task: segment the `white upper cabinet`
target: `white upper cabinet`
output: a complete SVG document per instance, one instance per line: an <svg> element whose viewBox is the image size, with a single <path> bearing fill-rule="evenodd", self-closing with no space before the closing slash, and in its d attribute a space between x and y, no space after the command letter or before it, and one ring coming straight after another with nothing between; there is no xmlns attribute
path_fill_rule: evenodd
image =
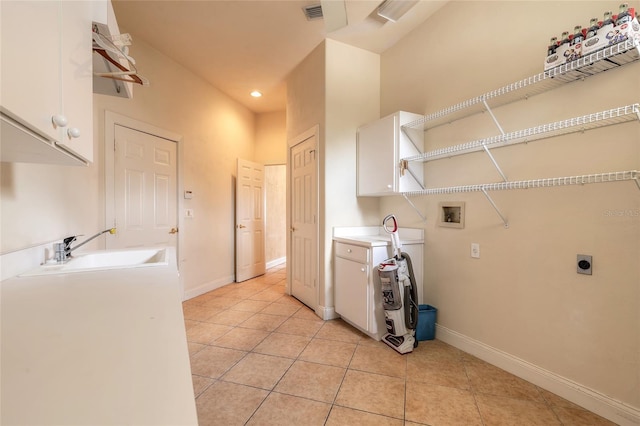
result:
<svg viewBox="0 0 640 426"><path fill-rule="evenodd" d="M1 89L0 108L2 123L2 161L50 163L57 164L83 165L93 161L92 63L92 46L91 27L94 2L42 1L3 1L1 11Z"/></svg>
<svg viewBox="0 0 640 426"><path fill-rule="evenodd" d="M402 158L420 154L423 149L424 137L422 131L409 135L402 130L402 126L423 117L422 115L401 111L358 128L357 151L357 196L374 196L391 195L403 192L423 189L423 166L418 163L400 163Z"/></svg>

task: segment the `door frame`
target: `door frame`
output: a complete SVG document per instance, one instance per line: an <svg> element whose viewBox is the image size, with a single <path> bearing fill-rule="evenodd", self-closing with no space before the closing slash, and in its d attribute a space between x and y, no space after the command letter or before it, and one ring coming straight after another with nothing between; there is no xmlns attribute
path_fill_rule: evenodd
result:
<svg viewBox="0 0 640 426"><path fill-rule="evenodd" d="M183 150L182 135L143 122L105 109L104 128L104 190L105 196L104 200L105 214L105 224L106 228L113 227L115 222L115 192L114 188L115 182L114 170L115 164L115 126L117 125L165 139L176 143L177 153L176 163L177 167L176 174L177 178L176 187L176 216L178 224L178 229L183 229L183 224L184 218L178 213L182 211L183 205L183 198L179 196L182 185L183 168L181 160L183 156ZM180 268L179 255L179 251L183 241L182 233L178 232L176 243L176 262L178 269ZM180 278L181 295L183 287L182 278Z"/></svg>
<svg viewBox="0 0 640 426"><path fill-rule="evenodd" d="M235 245L235 269L234 274L236 283L243 282L248 280L265 274L266 269L266 186L264 164L244 159L239 157L236 164L235 207L234 229ZM242 185L241 178L241 163L252 166L252 178L256 167L259 166L262 180L261 183L261 206L258 206L261 212L261 225L262 235L261 239L262 251L262 263L257 272L255 268L256 263L252 263L250 272L242 274L241 260L245 260L241 248L243 247L240 229L245 227L241 222L241 201L244 207L244 202L240 190ZM251 230L251 238L252 248L255 247L256 240L254 224L257 222L251 219L243 223L251 222L251 224L246 226ZM251 201L253 217L255 218L256 206ZM250 187L255 189L253 178ZM256 260L252 254L251 261ZM256 250L251 250L254 254Z"/></svg>
<svg viewBox="0 0 640 426"><path fill-rule="evenodd" d="M288 263L293 260L292 252L292 237L291 226L292 208L291 189L292 163L291 154L292 148L310 138L315 136L316 140L316 152L319 153L319 148L320 144L319 135L320 126L316 125L295 137L287 141L287 147L286 208L286 224L287 228L286 247L286 257ZM315 278L317 285L316 304L318 305L313 307L314 311L322 318L325 317L319 312L321 304L320 289L325 287L319 280L320 266L320 233L319 233L321 218L319 214L320 203L320 192L319 165L320 155L317 154L315 163L316 193L316 209L315 213L317 218L315 226L316 251L315 268ZM286 293L292 295L292 267L287 267Z"/></svg>

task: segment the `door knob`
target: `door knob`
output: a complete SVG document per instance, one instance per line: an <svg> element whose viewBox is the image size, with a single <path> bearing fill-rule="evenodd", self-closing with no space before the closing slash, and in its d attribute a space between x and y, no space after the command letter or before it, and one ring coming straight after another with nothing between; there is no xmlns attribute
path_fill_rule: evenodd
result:
<svg viewBox="0 0 640 426"><path fill-rule="evenodd" d="M290 230L291 232L295 232L296 230L296 228L295 227L291 227Z"/></svg>
<svg viewBox="0 0 640 426"><path fill-rule="evenodd" d="M238 227L240 229L246 228L246 226L241 224L239 224Z"/></svg>
<svg viewBox="0 0 640 426"><path fill-rule="evenodd" d="M169 234L174 234L178 233L178 228L171 228L171 231L170 229Z"/></svg>

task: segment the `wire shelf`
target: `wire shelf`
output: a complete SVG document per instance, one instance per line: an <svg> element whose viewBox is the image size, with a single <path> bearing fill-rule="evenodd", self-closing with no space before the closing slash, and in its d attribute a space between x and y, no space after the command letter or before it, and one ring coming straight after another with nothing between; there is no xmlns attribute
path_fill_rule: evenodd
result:
<svg viewBox="0 0 640 426"><path fill-rule="evenodd" d="M589 130L635 120L640 120L640 103L634 104L555 122L487 138L426 152L425 153L402 159L406 161L420 161L425 162L481 151L486 147L492 148L525 143L561 135Z"/></svg>
<svg viewBox="0 0 640 426"><path fill-rule="evenodd" d="M611 46L571 62L508 85L425 116L403 126L425 130L485 111L484 100L493 108L524 99L574 81L581 80L589 76L636 61L640 58L640 41L633 39Z"/></svg>
<svg viewBox="0 0 640 426"><path fill-rule="evenodd" d="M473 192L481 192L503 190L526 189L566 186L613 182L619 182L633 180L640 186L640 173L636 169L631 171L622 171L592 174L575 176L549 178L481 184L466 185L427 189L402 193L402 195L410 197L424 195L451 194Z"/></svg>

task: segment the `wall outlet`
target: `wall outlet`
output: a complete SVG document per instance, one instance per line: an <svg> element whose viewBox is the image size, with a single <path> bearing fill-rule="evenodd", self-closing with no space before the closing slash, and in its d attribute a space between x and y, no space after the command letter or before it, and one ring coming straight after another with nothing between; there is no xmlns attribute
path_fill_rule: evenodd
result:
<svg viewBox="0 0 640 426"><path fill-rule="evenodd" d="M194 214L193 209L185 209L185 217L188 218L193 218L194 216Z"/></svg>
<svg viewBox="0 0 640 426"><path fill-rule="evenodd" d="M577 257L577 273L581 274L592 275L592 256L588 255L584 255L578 254Z"/></svg>
<svg viewBox="0 0 640 426"><path fill-rule="evenodd" d="M471 246L471 257L474 258L480 258L480 247L479 243L472 243Z"/></svg>

